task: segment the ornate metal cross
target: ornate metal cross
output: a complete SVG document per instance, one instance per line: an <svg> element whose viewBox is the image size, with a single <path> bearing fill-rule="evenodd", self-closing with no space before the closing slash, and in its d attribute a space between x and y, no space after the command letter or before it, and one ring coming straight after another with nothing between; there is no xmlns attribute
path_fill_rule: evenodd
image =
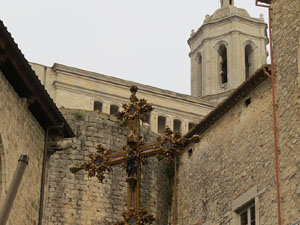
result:
<svg viewBox="0 0 300 225"><path fill-rule="evenodd" d="M145 99L139 99L136 97L137 87L133 86L130 88L131 94L129 104L123 104L123 111L119 113L115 116L127 126L127 143L123 148L121 152L114 153L110 150L106 150L100 144L98 147L96 153L89 156L90 160L82 165L70 169L73 174L83 169L87 171L90 177L96 176L101 183L105 176L105 172L111 172L113 166L122 164L128 175L126 181L128 184L128 211L124 212L122 221L115 223L115 225L142 225L151 224L154 220L153 215L148 214L147 209L141 208L140 204L141 188L141 166L146 163L146 158L155 156L160 160L164 160L170 163L176 158L189 143L200 141L199 136L193 136L191 139L182 138L179 132L173 133L167 126L164 137L158 137L156 143L148 145L143 141L140 135L140 121L145 122L147 115L149 115L153 109L152 105L148 104Z"/></svg>

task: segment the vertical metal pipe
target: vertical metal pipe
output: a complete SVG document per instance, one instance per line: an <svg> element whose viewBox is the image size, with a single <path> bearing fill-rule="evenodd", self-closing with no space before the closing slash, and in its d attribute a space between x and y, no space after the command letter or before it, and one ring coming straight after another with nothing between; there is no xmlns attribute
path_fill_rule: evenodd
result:
<svg viewBox="0 0 300 225"><path fill-rule="evenodd" d="M44 200L45 185L46 179L46 165L47 161L48 145L49 133L51 129L63 128L64 126L64 122L62 125L52 126L47 127L45 136L44 149L43 155L42 170L41 181L40 196L39 215L38 221L38 225L42 225L43 214Z"/></svg>
<svg viewBox="0 0 300 225"><path fill-rule="evenodd" d="M265 5L261 4L258 3L258 0L256 0L256 6L258 6L268 8L269 22L269 26L270 46L271 66L271 75L269 74L265 71L265 74L272 78L272 93L273 113L273 127L274 139L275 159L275 163L276 181L277 199L278 225L281 225L281 211L280 190L280 186L279 171L279 167L278 146L277 130L276 109L275 88L275 75L274 66L273 47L272 30L272 26L271 9L269 5Z"/></svg>
<svg viewBox="0 0 300 225"><path fill-rule="evenodd" d="M0 225L5 225L7 222L9 215L10 212L12 208L14 200L15 200L19 187L23 176L27 165L28 165L29 157L26 155L21 155L18 161L18 164L9 188L7 195L2 208L0 212Z"/></svg>
<svg viewBox="0 0 300 225"><path fill-rule="evenodd" d="M49 133L50 127L47 127L46 132L44 144L43 160L42 165L41 185L40 193L39 216L38 221L38 225L40 225L42 224L43 214L44 196L45 182L46 165L47 159L46 161L47 155L48 143Z"/></svg>

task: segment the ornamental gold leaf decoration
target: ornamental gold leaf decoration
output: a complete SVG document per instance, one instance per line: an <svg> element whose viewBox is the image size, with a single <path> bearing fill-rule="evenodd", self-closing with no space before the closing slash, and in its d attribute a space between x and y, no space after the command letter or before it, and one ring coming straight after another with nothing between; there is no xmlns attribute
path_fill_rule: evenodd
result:
<svg viewBox="0 0 300 225"><path fill-rule="evenodd" d="M153 216L154 215L148 214L146 209L135 210L134 208L130 208L128 211L123 213L123 221L118 222L113 225L133 225L137 224L140 225L153 224L151 223L155 220Z"/></svg>
<svg viewBox="0 0 300 225"><path fill-rule="evenodd" d="M73 167L70 169L72 173L75 173L83 169L88 172L88 176L92 177L96 176L101 183L102 183L105 177L105 172L112 172L112 167L108 164L109 160L108 156L113 152L110 150L106 150L102 145L98 145L97 150L98 151L94 154L89 155L90 160L82 165L77 167Z"/></svg>
<svg viewBox="0 0 300 225"><path fill-rule="evenodd" d="M190 144L191 143L196 143L200 141L200 137L197 135L195 135L190 138L183 138L179 132L174 132L168 127L166 127L164 134L164 136L161 136L157 138L156 148L161 150L160 151L156 157L160 160L164 160L169 163L172 163L175 157L181 155L186 146Z"/></svg>
<svg viewBox="0 0 300 225"><path fill-rule="evenodd" d="M124 125L126 125L131 121L138 119L142 120L142 122L146 122L147 115L149 115L153 109L152 105L147 103L147 100L143 99L139 99L136 97L136 93L138 89L135 85L130 88L131 93L132 93L130 97L130 104L124 103L122 106L124 110L123 111L116 114L117 119L123 122Z"/></svg>

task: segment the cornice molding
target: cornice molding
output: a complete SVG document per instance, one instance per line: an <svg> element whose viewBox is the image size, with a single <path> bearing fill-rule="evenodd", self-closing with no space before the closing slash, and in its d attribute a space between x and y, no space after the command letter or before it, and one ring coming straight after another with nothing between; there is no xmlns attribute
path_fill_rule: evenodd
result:
<svg viewBox="0 0 300 225"><path fill-rule="evenodd" d="M92 101L93 100L96 100L95 96L101 96L101 98L105 101L102 103L113 103L119 105L124 102L128 102L128 97L126 96L121 96L113 94L108 94L108 93L97 90L92 89L88 89L80 86L68 84L63 82L57 81L53 81L53 86L58 90L64 90L70 92L81 94L85 94L87 96L93 97ZM154 106L154 112L158 113L163 112L167 113L168 115L176 117L176 115L180 115L184 117L187 120L191 119L190 117L196 118L203 117L203 115L194 113L192 112L188 112L172 108L161 106L163 105L158 105L154 103L150 103ZM176 113L174 115L174 112L178 112ZM112 99L114 100L109 100Z"/></svg>
<svg viewBox="0 0 300 225"><path fill-rule="evenodd" d="M151 95L163 97L171 99L175 99L186 102L189 104L195 104L200 105L207 108L214 108L215 106L214 104L208 101L202 100L200 98L184 94L174 92L167 90L165 90L154 87L133 82L114 77L87 71L55 63L52 68L57 75L59 73L68 76L76 77L80 76L80 80L81 79L89 80L95 82L101 82L118 87L121 87L127 89L133 85L138 86L140 92Z"/></svg>
<svg viewBox="0 0 300 225"><path fill-rule="evenodd" d="M242 22L243 21L251 24L255 24L261 27L261 26L265 27L266 30L268 26L263 20L262 20L250 17L248 18L243 17L239 15L230 15L232 16L225 17L217 20L206 22L203 23L203 24L197 31L192 33L191 37L187 41L189 45L203 32L204 32L204 30L216 25L217 24L227 22L238 21Z"/></svg>

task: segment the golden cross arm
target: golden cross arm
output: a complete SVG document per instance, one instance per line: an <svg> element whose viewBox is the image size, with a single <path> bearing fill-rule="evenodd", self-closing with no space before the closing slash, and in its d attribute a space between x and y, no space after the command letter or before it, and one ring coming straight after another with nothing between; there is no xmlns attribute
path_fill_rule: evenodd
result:
<svg viewBox="0 0 300 225"><path fill-rule="evenodd" d="M165 136L157 138L157 142L151 145L142 145L138 151L136 157L140 162L145 163L145 159L149 157L156 157L160 160L164 160L170 163L174 160L174 158L181 154L183 150L186 146L192 142L198 142L201 138L197 136L188 139L182 137L177 133L173 134L173 133L168 127L165 132ZM109 172L112 170L112 166L123 164L126 169L126 162L128 162L130 156L128 151L118 152L113 152L109 150L104 149L101 145L99 145L95 154L90 154L90 161L85 163L80 166L71 168L71 172L74 173L84 169L89 172L89 176L96 176L101 183L105 177L105 172ZM129 149L129 145L127 142L127 145L123 147L124 150Z"/></svg>
<svg viewBox="0 0 300 225"><path fill-rule="evenodd" d="M79 166L70 169L73 174L81 170L86 170L91 177L96 176L100 182L103 182L106 174L112 171L112 167L121 164L126 170L128 177L126 180L128 184L128 211L123 213L124 220L115 224L116 225L139 225L150 224L154 221L154 217L148 214L146 209L140 209L141 175L141 165L146 163L146 158L155 156L160 160L164 160L170 163L180 155L189 143L194 142L198 142L200 139L198 135L188 139L183 137L177 132L173 133L167 126L164 136L159 136L156 142L150 145L145 144L141 138L140 133L140 121L145 122L148 114L153 110L152 106L143 99L139 99L136 97L137 87L131 87L130 104L123 104L124 111L121 112L116 115L118 119L122 121L127 127L127 143L120 152L112 152L112 150L107 150L101 144L97 148L97 152L89 156L90 160Z"/></svg>

